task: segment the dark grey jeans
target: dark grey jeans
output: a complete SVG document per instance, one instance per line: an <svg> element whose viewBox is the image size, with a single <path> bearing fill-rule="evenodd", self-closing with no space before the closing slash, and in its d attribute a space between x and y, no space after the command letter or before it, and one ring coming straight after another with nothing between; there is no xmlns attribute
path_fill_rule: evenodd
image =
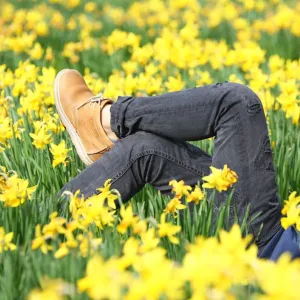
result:
<svg viewBox="0 0 300 300"><path fill-rule="evenodd" d="M247 206L250 202L250 217L261 211L260 215L251 225L250 230L256 239L260 252L266 244L280 228L281 206L275 179L275 173L265 117L261 103L257 95L246 86L234 83L225 82L173 92L151 97L141 97L121 96L111 107L111 125L112 129L120 139L116 142L115 147L108 152L64 186L60 193L67 189L74 192L79 188L86 198L96 193L96 189L102 186L106 179L112 178L112 188L119 190L125 203L147 183L166 194L170 193L169 181L173 179L179 180L183 179L186 184L194 186L204 176L210 173L209 165L221 168L226 164L238 174L238 181L234 186L232 206L236 206L239 216L243 217ZM210 156L199 148L187 142L209 138L214 136L214 154ZM215 207L216 212L225 199L228 192L216 192ZM263 228L259 236L257 237L262 222Z"/></svg>

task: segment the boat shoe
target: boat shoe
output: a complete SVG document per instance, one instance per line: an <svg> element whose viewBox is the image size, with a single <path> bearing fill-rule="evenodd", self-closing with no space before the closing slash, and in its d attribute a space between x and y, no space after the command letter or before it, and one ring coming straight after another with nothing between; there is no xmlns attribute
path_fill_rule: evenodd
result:
<svg viewBox="0 0 300 300"><path fill-rule="evenodd" d="M56 108L62 122L69 134L79 156L86 165L90 165L113 147L114 143L109 139L102 126L101 121L101 112L106 104L112 104L114 100L104 98L102 93L95 95L92 92L88 87L80 73L78 71L71 69L64 69L57 74L54 85L54 93Z"/></svg>

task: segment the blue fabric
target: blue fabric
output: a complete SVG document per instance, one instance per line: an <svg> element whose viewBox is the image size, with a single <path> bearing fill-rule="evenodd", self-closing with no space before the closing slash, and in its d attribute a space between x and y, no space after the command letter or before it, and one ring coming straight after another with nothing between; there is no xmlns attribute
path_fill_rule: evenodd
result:
<svg viewBox="0 0 300 300"><path fill-rule="evenodd" d="M266 258L275 261L285 252L289 252L293 259L300 258L300 233L297 233L294 227L289 227L286 231L282 228L278 231L266 246L258 257L262 258Z"/></svg>

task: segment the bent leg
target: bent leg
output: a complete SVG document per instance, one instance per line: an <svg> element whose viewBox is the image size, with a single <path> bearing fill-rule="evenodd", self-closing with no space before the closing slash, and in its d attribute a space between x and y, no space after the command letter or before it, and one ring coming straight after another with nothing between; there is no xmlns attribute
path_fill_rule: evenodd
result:
<svg viewBox="0 0 300 300"><path fill-rule="evenodd" d="M201 178L209 173L209 167L211 164L211 157L199 148L188 143L184 142L176 141L149 133L141 131L127 137L116 142L115 146L98 160L84 170L64 186L59 193L58 197L66 190L74 192L79 189L83 195L87 198L96 193L96 189L103 186L104 182L109 178L113 180L111 187L116 189L120 192L123 202L128 201L136 193L141 190L146 183L149 183L163 194L168 194L172 191L169 182L173 179L179 180L183 179L186 184L193 186L197 184L197 180L201 182Z"/></svg>
<svg viewBox="0 0 300 300"><path fill-rule="evenodd" d="M140 131L145 131L182 141L193 140L199 140L214 136L214 153L212 159L212 165L218 168L222 168L226 164L239 175L238 182L234 185L236 193L234 201L237 208L238 215L242 218L249 203L250 203L250 216L254 217L257 213L261 214L252 224L251 233L256 237L256 241L259 247L263 247L280 228L281 205L277 191L276 179L266 122L261 102L255 93L245 86L234 83L223 83L194 88L152 97L120 97L111 107L111 127L117 136L122 139ZM224 193L217 193L216 208L220 207L220 203L224 201ZM263 228L259 236L260 227L263 222Z"/></svg>

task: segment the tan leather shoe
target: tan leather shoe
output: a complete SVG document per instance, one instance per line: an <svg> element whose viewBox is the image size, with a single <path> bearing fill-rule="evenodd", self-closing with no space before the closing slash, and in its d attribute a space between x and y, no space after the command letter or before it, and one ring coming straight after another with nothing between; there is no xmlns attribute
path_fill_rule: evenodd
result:
<svg viewBox="0 0 300 300"><path fill-rule="evenodd" d="M110 150L114 145L105 133L101 123L101 111L106 104L112 104L114 101L110 99L104 99L102 94L95 96L86 84L82 76L78 71L70 69L64 69L57 74L54 85L54 92L56 108L63 124L68 132L80 158L87 165L91 164L102 156L106 152Z"/></svg>

